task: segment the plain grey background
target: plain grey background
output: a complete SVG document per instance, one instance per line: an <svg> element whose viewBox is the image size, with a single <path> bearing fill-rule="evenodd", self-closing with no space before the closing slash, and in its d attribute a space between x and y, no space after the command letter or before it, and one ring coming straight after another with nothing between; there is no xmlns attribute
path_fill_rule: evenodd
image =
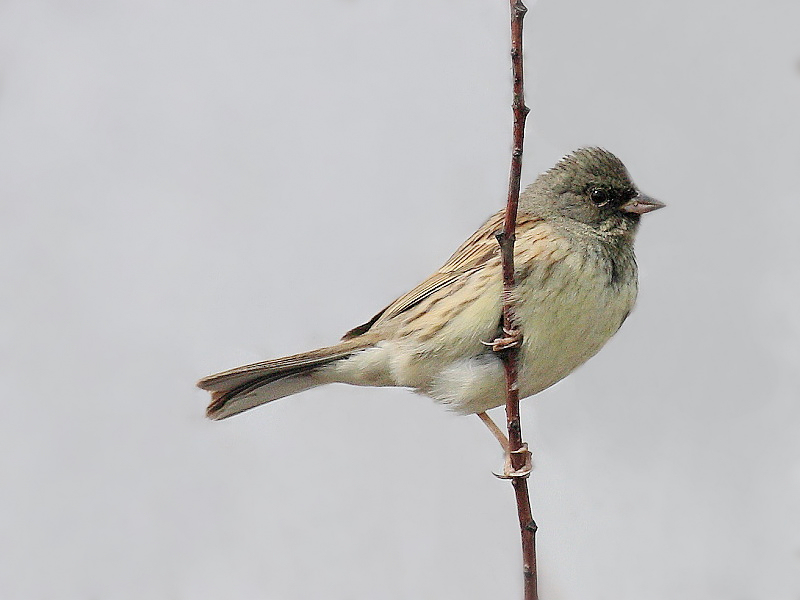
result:
<svg viewBox="0 0 800 600"><path fill-rule="evenodd" d="M517 519L510 487L490 476L501 464L500 450L476 418L457 418L406 390L324 387L217 424L202 418L207 396L192 386L200 375L329 343L429 274L505 199L511 127L507 2L495 0L313 0L306 2L147 0L8 0L0 4L0 324L0 596L4 599L471 599L520 597ZM638 309L603 351L571 377L523 405L525 432L535 452L534 492L543 597L552 600L797 600L800 596L800 235L800 4L789 0L746 2L540 0L529 4L526 32L529 120L524 182L576 147L599 144L621 156L642 189L670 206L645 218L637 244L642 286Z"/></svg>

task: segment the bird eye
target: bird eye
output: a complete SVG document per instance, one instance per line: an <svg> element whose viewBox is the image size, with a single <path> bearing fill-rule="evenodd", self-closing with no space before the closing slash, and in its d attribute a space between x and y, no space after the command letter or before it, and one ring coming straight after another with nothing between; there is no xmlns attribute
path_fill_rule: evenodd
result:
<svg viewBox="0 0 800 600"><path fill-rule="evenodd" d="M589 196L593 203L599 206L606 204L610 199L610 195L609 191L603 188L592 188L589 192Z"/></svg>

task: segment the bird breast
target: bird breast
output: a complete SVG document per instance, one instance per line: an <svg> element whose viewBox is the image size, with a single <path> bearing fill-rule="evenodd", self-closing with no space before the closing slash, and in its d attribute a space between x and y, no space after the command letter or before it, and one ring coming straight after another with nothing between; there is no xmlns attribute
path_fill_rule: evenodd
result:
<svg viewBox="0 0 800 600"><path fill-rule="evenodd" d="M638 288L634 260L630 260L625 276L612 284L608 279L609 268L603 253L580 254L568 251L560 260L545 263L532 261L526 265L531 271L520 278L518 285L517 315L523 330L524 339L520 359L520 393L522 397L537 393L559 381L598 352L615 333L634 306Z"/></svg>

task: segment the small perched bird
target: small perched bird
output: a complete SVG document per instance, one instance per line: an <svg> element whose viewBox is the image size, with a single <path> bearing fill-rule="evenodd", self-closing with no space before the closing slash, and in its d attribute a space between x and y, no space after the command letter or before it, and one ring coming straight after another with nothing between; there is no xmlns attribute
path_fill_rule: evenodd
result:
<svg viewBox="0 0 800 600"><path fill-rule="evenodd" d="M502 274L499 246L494 235L502 229L504 212L498 212L482 225L441 268L416 287L387 306L366 323L348 331L337 345L231 369L202 379L197 385L213 394L206 414L213 420L224 419L254 407L316 386L336 382L365 386L397 386L411 388L462 414L483 413L506 402L503 361L491 347L494 340L503 336L501 313ZM516 281L515 311L523 336L518 356L520 398L532 396L559 381L599 351L624 322L634 306L638 285L633 243L641 215L665 206L638 191L620 159L600 148L582 148L569 155L538 177L520 196L514 253Z"/></svg>

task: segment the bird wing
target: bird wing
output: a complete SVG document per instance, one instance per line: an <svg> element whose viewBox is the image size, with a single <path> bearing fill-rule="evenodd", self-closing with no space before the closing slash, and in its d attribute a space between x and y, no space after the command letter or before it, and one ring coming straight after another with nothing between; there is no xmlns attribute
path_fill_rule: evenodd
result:
<svg viewBox="0 0 800 600"><path fill-rule="evenodd" d="M469 238L463 243L440 269L410 291L397 299L365 323L347 332L343 339L352 339L367 332L377 323L383 323L412 308L439 291L489 265L492 258L499 257L499 247L495 235L503 228L504 212L500 211L491 217ZM517 221L517 238L544 222L540 218L524 217Z"/></svg>

